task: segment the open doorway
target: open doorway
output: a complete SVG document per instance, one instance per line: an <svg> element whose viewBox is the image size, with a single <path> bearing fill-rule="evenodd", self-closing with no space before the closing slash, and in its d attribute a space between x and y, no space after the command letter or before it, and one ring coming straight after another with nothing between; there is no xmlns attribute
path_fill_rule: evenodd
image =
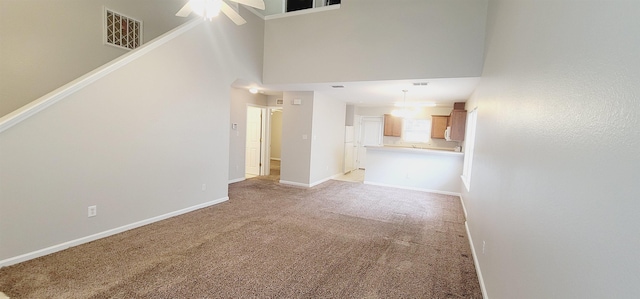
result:
<svg viewBox="0 0 640 299"><path fill-rule="evenodd" d="M263 158L262 160L263 152L264 121L263 119L264 113L264 108L249 105L247 108L246 138L245 157L245 177L248 178L259 176L262 172Z"/></svg>
<svg viewBox="0 0 640 299"><path fill-rule="evenodd" d="M269 136L268 140L269 142L269 176L274 178L274 180L279 181L280 174L281 158L282 125L282 107L272 108L268 108L269 114Z"/></svg>
<svg viewBox="0 0 640 299"><path fill-rule="evenodd" d="M247 105L247 111L245 159L245 178L249 178L261 176L278 181L280 176L281 152L282 128L282 107L264 107L251 105Z"/></svg>

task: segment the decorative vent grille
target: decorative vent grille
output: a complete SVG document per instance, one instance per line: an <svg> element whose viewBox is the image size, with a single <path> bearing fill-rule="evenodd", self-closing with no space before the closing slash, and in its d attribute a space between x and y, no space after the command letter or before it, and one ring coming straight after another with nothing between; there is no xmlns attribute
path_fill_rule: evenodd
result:
<svg viewBox="0 0 640 299"><path fill-rule="evenodd" d="M127 49L134 49L140 46L142 42L142 21L137 20L105 8L104 38L104 42L109 45Z"/></svg>

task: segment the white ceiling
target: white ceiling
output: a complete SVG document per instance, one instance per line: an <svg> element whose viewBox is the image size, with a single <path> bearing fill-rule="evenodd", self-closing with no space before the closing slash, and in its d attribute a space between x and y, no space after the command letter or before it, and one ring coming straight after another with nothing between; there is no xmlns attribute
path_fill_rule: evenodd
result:
<svg viewBox="0 0 640 299"><path fill-rule="evenodd" d="M233 87L249 89L253 87L268 95L282 95L282 91L314 91L344 102L358 106L388 106L403 101L403 90L407 90L406 97L406 102L435 102L437 106L450 107L456 102L464 102L469 98L479 82L480 77L471 77L467 78L424 79L406 80L397 80L354 82L335 82L304 84L285 84L263 85L247 82L236 81ZM415 86L414 83L428 83L427 85ZM334 85L341 85L345 88L333 88Z"/></svg>

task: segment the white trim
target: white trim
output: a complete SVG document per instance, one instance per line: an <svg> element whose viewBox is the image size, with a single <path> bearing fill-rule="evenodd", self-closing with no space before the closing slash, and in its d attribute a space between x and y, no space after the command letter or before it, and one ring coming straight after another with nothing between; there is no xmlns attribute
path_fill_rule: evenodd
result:
<svg viewBox="0 0 640 299"><path fill-rule="evenodd" d="M465 134L464 152L465 152L463 164L463 169L461 177L467 192L470 192L470 186L473 158L475 150L476 134L477 127L478 107L476 107L467 113L467 120Z"/></svg>
<svg viewBox="0 0 640 299"><path fill-rule="evenodd" d="M4 131L61 100L114 71L136 60L146 54L203 22L202 18L196 18L165 34L145 44L138 48L127 53L112 61L57 89L0 118L0 132Z"/></svg>
<svg viewBox="0 0 640 299"><path fill-rule="evenodd" d="M445 191L429 189L410 187L402 186L398 185L384 184L375 182L367 181L362 182L365 184L386 187L396 188L408 190L419 191L433 193L447 195L460 196L460 193L456 192Z"/></svg>
<svg viewBox="0 0 640 299"><path fill-rule="evenodd" d="M339 173L326 178L315 182L310 184L310 187L314 187L315 186L323 183L336 178L342 175L343 174Z"/></svg>
<svg viewBox="0 0 640 299"><path fill-rule="evenodd" d="M467 215L467 212L466 207L464 202L462 194L459 195L460 200L463 210L465 217L465 221L466 221L468 213Z"/></svg>
<svg viewBox="0 0 640 299"><path fill-rule="evenodd" d="M477 256L475 248L471 235L467 221L465 221L465 226L468 239L471 249L475 267L481 289L482 294L484 299L489 299L483 278L479 262Z"/></svg>
<svg viewBox="0 0 640 299"><path fill-rule="evenodd" d="M241 178L232 179L228 181L228 185L229 184L240 182L246 180L246 178L245 177L241 177Z"/></svg>
<svg viewBox="0 0 640 299"><path fill-rule="evenodd" d="M117 234L129 230L166 219L183 214L224 202L230 199L228 196L193 206L168 213L143 220L119 227L70 241L38 250L0 261L0 268L33 259L70 248L76 246L96 240Z"/></svg>
<svg viewBox="0 0 640 299"><path fill-rule="evenodd" d="M280 180L279 183L282 184L294 186L301 187L305 187L307 188L312 187L308 184L300 183L291 181Z"/></svg>
<svg viewBox="0 0 640 299"><path fill-rule="evenodd" d="M467 177L466 177L463 175L460 176L463 183L468 193L470 190L470 185L468 181Z"/></svg>
<svg viewBox="0 0 640 299"><path fill-rule="evenodd" d="M282 161L281 160L280 158L270 158L270 160Z"/></svg>
<svg viewBox="0 0 640 299"><path fill-rule="evenodd" d="M313 187L328 181L336 178L342 175L343 174L336 174L331 176L314 182L309 184L302 183L289 181L280 180L279 183L287 185L309 188Z"/></svg>
<svg viewBox="0 0 640 299"><path fill-rule="evenodd" d="M304 9L291 12L287 12L279 14L275 14L266 16L264 18L265 21L276 19L295 16L326 11L335 10L340 8L341 4L335 4L331 5L319 7L306 9Z"/></svg>
<svg viewBox="0 0 640 299"><path fill-rule="evenodd" d="M248 113L249 107L257 108L261 109L261 114L260 145L260 163L259 169L258 176L265 176L270 174L270 162L267 153L267 131L268 133L267 127L268 107L262 105L251 103L246 103L246 113ZM246 131L249 128L248 123L250 118L247 117L245 125L245 151L247 146L247 142L246 140L249 135ZM245 173L247 168L247 162L245 158Z"/></svg>

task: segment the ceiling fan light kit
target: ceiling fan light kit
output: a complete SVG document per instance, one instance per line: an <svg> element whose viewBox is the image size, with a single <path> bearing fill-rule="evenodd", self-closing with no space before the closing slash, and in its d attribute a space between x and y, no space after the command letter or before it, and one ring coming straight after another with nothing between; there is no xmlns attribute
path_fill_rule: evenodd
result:
<svg viewBox="0 0 640 299"><path fill-rule="evenodd" d="M247 22L245 19L241 17L239 13L223 0L189 0L176 14L176 16L183 17L189 16L192 12L202 17L206 20L211 20L218 15L220 11L232 20L237 25L241 25ZM229 0L227 1L238 3L262 10L266 8L263 0Z"/></svg>
<svg viewBox="0 0 640 299"><path fill-rule="evenodd" d="M194 13L206 19L211 20L215 17L219 15L221 8L222 4L222 0L190 0L189 3Z"/></svg>

